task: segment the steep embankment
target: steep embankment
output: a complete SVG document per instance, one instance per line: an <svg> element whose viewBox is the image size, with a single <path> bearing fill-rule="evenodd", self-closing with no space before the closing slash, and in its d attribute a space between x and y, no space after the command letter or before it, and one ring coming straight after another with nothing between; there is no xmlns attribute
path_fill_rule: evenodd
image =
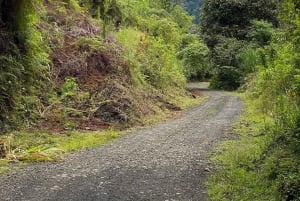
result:
<svg viewBox="0 0 300 201"><path fill-rule="evenodd" d="M0 52L1 68L1 84L2 88L0 96L1 106L0 126L1 132L7 132L21 127L42 129L48 131L61 131L78 129L83 130L95 130L115 126L127 127L136 124L143 124L142 120L144 116L162 113L169 110L180 110L180 98L187 96L184 87L187 76L198 73L199 67L189 62L189 52L201 47L200 57L201 69L206 69L208 50L195 35L189 33L189 27L192 23L192 18L185 13L181 7L170 4L165 4L159 0L148 2L132 2L129 6L127 1L102 1L98 2L81 0L57 1L39 0L22 1L18 2L14 1L2 0L0 4L1 8L0 23L1 28L0 47L4 50Z"/></svg>
<svg viewBox="0 0 300 201"><path fill-rule="evenodd" d="M146 115L150 115L159 112L163 109L180 109L167 100L169 95L163 96L161 92L149 83L142 84L140 80L136 82L142 72L134 72L134 66L126 55L130 54L134 54L135 49L127 50L126 45L122 44L122 39L126 42L129 36L137 40L130 40L142 51L147 52L144 42L151 46L151 41L144 41L143 37L147 37L146 33L135 31L129 33L123 32L113 25L108 24L104 31L104 21L94 19L78 5L74 2L69 4L56 1L49 2L45 0L44 5L46 13L39 24L40 31L48 33L47 43L50 45L51 50L49 55L52 61L51 68L52 80L59 84L54 86L55 100L50 103L50 109L45 112L44 122L40 128L56 127L60 130L66 129L66 125L70 125L77 129L86 130L104 128L112 125L117 126L129 126L138 123L144 123L139 120ZM153 79L157 79L157 75L153 74ZM178 86L182 93L182 86ZM102 37L105 31L105 38ZM119 40L118 35L122 38Z"/></svg>

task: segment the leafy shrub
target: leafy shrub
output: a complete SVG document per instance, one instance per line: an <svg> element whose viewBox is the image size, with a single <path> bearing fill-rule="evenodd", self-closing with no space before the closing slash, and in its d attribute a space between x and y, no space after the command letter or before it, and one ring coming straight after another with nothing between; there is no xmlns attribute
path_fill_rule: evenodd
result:
<svg viewBox="0 0 300 201"><path fill-rule="evenodd" d="M250 48L246 48L237 55L239 65L242 72L246 75L251 74L249 73L254 73L256 70L256 66L260 64L259 52L257 50Z"/></svg>
<svg viewBox="0 0 300 201"><path fill-rule="evenodd" d="M139 54L143 54L143 52L139 52L140 48L138 47L144 43L148 43L148 37L143 33L142 32L132 28L126 28L128 29L123 29L119 31L117 37L119 41L123 46L125 50L124 55L125 59L129 62L129 68L131 79L132 79L135 86L145 85L145 76L142 72L143 64L138 61L137 59Z"/></svg>
<svg viewBox="0 0 300 201"><path fill-rule="evenodd" d="M133 29L127 29L120 32L118 37L120 41L125 47L128 53L125 57L129 60L131 76L135 81L135 83L142 84L147 84L154 87L158 89L164 89L168 88L172 86L177 86L182 87L185 80L182 67L180 62L177 58L175 49L167 43L162 39L158 37L155 38ZM134 35L131 33L135 33L135 37L131 37Z"/></svg>
<svg viewBox="0 0 300 201"><path fill-rule="evenodd" d="M147 27L148 31L149 34L154 37L159 37L166 41L165 42L176 46L179 45L180 41L180 36L178 24L171 20L167 18L160 18L156 16L151 16L150 19L144 19L141 24L142 27Z"/></svg>
<svg viewBox="0 0 300 201"><path fill-rule="evenodd" d="M240 85L240 83L241 73L234 67L228 66L224 66L219 68L218 68L213 76L211 83L211 87L214 88L222 89L227 90L233 90L237 89Z"/></svg>
<svg viewBox="0 0 300 201"><path fill-rule="evenodd" d="M77 95L78 91L79 90L78 85L75 78L69 77L68 76L65 80L64 84L62 85L60 90L61 92L62 99L63 99Z"/></svg>
<svg viewBox="0 0 300 201"><path fill-rule="evenodd" d="M183 11L183 8L179 6L175 6L171 11L171 17L173 21L177 23L180 28L180 29L184 30L188 30L192 24L192 20L193 18L187 14L187 13Z"/></svg>
<svg viewBox="0 0 300 201"><path fill-rule="evenodd" d="M269 44L270 42L274 33L274 29L271 23L268 22L263 20L252 20L251 22L252 26L250 30L247 35L247 39L248 38L259 45L260 46L270 45Z"/></svg>
<svg viewBox="0 0 300 201"><path fill-rule="evenodd" d="M269 173L269 180L274 182L279 194L278 200L290 200L297 201L300 197L299 192L300 188L299 181L299 169L300 165L299 154L300 139L299 130L300 108L299 95L300 72L298 68L298 62L296 58L299 54L299 50L297 41L298 35L293 31L299 29L300 20L299 16L299 12L293 0L288 0L283 2L282 10L282 14L289 13L289 16L281 16L284 30L277 31L276 36L271 42L269 47L265 48L264 61L261 65L255 66L258 70L254 78L252 86L249 91L253 99L259 100L257 107L263 112L274 120L274 124L266 130L266 134L272 139L265 158L263 171ZM261 30L257 29L254 33L256 40L260 43L265 41L265 35L269 36L270 31L266 35L266 26ZM265 26L263 23L257 25Z"/></svg>
<svg viewBox="0 0 300 201"><path fill-rule="evenodd" d="M208 60L209 51L207 47L202 43L198 41L196 41L196 42L188 44L186 47L179 52L179 58L183 59L184 65L184 69L186 77L190 79L193 78L197 78L200 80L204 79L205 77L209 72L210 68L210 64Z"/></svg>
<svg viewBox="0 0 300 201"><path fill-rule="evenodd" d="M146 80L153 86L159 89L165 89L173 86L182 88L185 82L185 78L183 74L182 63L176 58L176 53L173 48L165 44L163 40L159 38L150 41L147 47L143 48L148 58L142 57L141 60L145 65L143 70L142 70L146 77Z"/></svg>
<svg viewBox="0 0 300 201"><path fill-rule="evenodd" d="M212 51L212 57L213 63L217 66L231 66L238 67L239 65L237 55L247 44L243 41L238 40L235 38L229 38L221 36L218 36L218 43Z"/></svg>

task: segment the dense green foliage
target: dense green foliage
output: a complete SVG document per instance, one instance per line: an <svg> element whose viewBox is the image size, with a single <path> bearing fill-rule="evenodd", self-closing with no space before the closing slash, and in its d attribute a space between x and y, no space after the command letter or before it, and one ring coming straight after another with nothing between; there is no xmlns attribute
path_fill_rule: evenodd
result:
<svg viewBox="0 0 300 201"><path fill-rule="evenodd" d="M39 94L37 91L45 85L45 79L47 71L48 57L42 42L42 37L35 25L39 19L39 17L35 10L35 5L39 5L39 1L32 0L30 1L8 1L2 0L0 3L0 50L1 48L0 57L0 84L1 88L0 95L0 130L6 129L24 122L25 120L30 118L30 112L34 107L34 100Z"/></svg>
<svg viewBox="0 0 300 201"><path fill-rule="evenodd" d="M271 178L277 182L277 188L280 193L281 200L300 200L300 157L300 145L299 126L300 112L299 107L300 87L299 80L300 74L299 67L300 69L299 55L300 51L299 47L300 43L299 39L300 35L300 15L299 2L294 0L287 0L283 2L281 14L280 15L281 23L281 30L278 30L276 36L268 48L264 49L267 56L265 66L258 66L258 72L254 78L252 84L254 87L250 89L251 97L255 99L259 99L261 107L267 115L274 119L274 124L271 129L267 130L267 134L272 136L272 146L268 155L264 162L269 165L272 163L272 169L267 172Z"/></svg>
<svg viewBox="0 0 300 201"><path fill-rule="evenodd" d="M197 36L190 34L186 34L182 39L183 43L182 41L181 51L179 52L179 56L183 61L186 67L185 69L185 73L188 78L196 80L204 80L209 73L210 73L210 69L209 56L209 50L206 45L205 45L199 41L198 42Z"/></svg>
<svg viewBox="0 0 300 201"><path fill-rule="evenodd" d="M200 41L196 35L188 34L188 29L192 24L192 18L183 12L182 8L178 6L168 7L169 13L162 9L160 9L161 5L153 4L148 5L144 2L142 6L140 2L136 6L132 6L131 9L139 9L143 10L143 14L134 21L140 31L147 33L150 37L145 35L143 39L136 39L143 42L148 47L142 48L146 50L150 47L149 44L153 43L161 46L152 46L153 50L154 56L151 60L140 61L141 62L147 65L148 61L155 61L155 58L160 58L157 64L153 63L149 66L148 70L144 72L146 77L151 80L161 77L158 85L163 86L167 85L161 82L179 81L179 76L173 77L171 75L168 77L168 73L174 73L177 67L178 75L183 72L186 72L187 77L190 78L192 74L196 75L197 73L204 74L206 73L208 66L207 56L208 52L204 44ZM173 72L163 68L173 64L166 65L166 62L176 62L172 65L175 67ZM177 52L179 52L179 57L183 62L185 69L180 69L182 65L176 57ZM146 57L151 56L152 52L144 52ZM151 66L162 66L155 69L151 68ZM164 58L162 56L167 54L169 51L169 56ZM129 13L135 12L140 13L141 11L131 11ZM128 10L127 6L123 8ZM129 41L129 38L125 39ZM166 47L163 47L165 43ZM152 72L148 71L152 69ZM162 72L159 70L165 70Z"/></svg>
<svg viewBox="0 0 300 201"><path fill-rule="evenodd" d="M141 1L131 2L129 7L125 2L120 1L118 4L123 14L123 23L127 26L119 30L119 37L126 47L128 52L135 52L136 54L128 58L130 63L134 65L135 72L140 71L131 77L139 77L140 83L147 83L155 87L161 89L170 86L183 86L184 80L183 72L192 71L194 74L204 70L207 71L207 51L205 45L194 35L188 34L188 30L192 23L192 18L185 13L182 8L167 1ZM194 63L198 60L202 60L202 63L191 65L188 61L192 54L180 54L179 58L176 53L184 51L187 52L186 46L190 46L190 50L192 45L197 46L194 50L200 53L194 52ZM187 34L194 40L185 40ZM128 13L136 13L136 15L127 16ZM137 30L133 30L131 26L135 26ZM196 50L198 47L203 49ZM190 77L191 73L186 76ZM136 19L128 19L134 17ZM129 45L128 41L131 41ZM134 35L137 37L132 37ZM178 58L182 60L181 62Z"/></svg>
<svg viewBox="0 0 300 201"><path fill-rule="evenodd" d="M300 95L300 70L299 54L300 23L300 8L299 1L295 0L286 0L282 2L279 14L279 28L275 30L268 24L257 21L252 22L255 28L250 29L247 35L255 39L257 45L249 47L240 56L244 67L252 72L248 79L246 91L249 112L238 128L237 132L242 134L242 139L224 146L224 152L216 157L217 164L222 164L218 172L211 179L209 183L210 193L213 200L258 200L276 200L281 201L285 200L296 201L300 200L300 137L299 133L300 105L299 99ZM234 157L239 160L233 160Z"/></svg>
<svg viewBox="0 0 300 201"><path fill-rule="evenodd" d="M235 89L243 83L248 72L244 72L241 66L239 55L249 47L263 46L267 44L271 37L272 31L272 27L276 27L278 24L277 17L279 0L240 0L236 1L228 0L224 1L218 0L208 0L204 2L201 17L201 32L204 39L211 51L211 59L215 69L212 83L212 87L224 89ZM229 80L224 80L223 74L231 74L231 72L227 72L227 69L233 69L238 72L239 76L228 77Z"/></svg>

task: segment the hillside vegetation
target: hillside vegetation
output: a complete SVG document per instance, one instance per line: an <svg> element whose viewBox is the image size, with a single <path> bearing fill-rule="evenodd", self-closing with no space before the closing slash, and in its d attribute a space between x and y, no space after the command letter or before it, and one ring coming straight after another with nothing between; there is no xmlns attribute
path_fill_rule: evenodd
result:
<svg viewBox="0 0 300 201"><path fill-rule="evenodd" d="M184 90L186 79L193 75L198 75L199 70L203 73L208 68L207 56L209 51L196 35L190 34L188 29L192 23L192 18L179 7L165 1L117 1L113 0L99 1L80 0L48 1L31 0L27 1L6 1L1 2L1 64L0 127L3 132L28 124L27 126L38 125L44 127L57 125L57 129L90 127L94 126L102 128L112 123L120 125L129 125L138 122L141 117L148 114L154 114L165 108L173 110L178 108L176 100L181 97L186 95Z"/></svg>
<svg viewBox="0 0 300 201"><path fill-rule="evenodd" d="M88 132L110 129L122 129L134 126L141 126L165 117L172 112L181 110L189 104L197 102L185 88L186 81L193 77L204 77L209 68L208 56L209 50L197 35L189 33L193 18L180 7L170 1L158 0L151 1L103 0L98 1L86 0L0 0L0 88L0 133L4 135L0 142L0 156L12 159L27 160L24 154L34 161L34 154L43 160L51 159L45 150L55 148L54 152L70 150L58 142L70 138L69 143L78 143L73 149L89 146L78 141L88 140L91 146L115 138L118 134L108 130L107 136L100 132L99 135L87 133L83 136L79 133L70 131Z"/></svg>

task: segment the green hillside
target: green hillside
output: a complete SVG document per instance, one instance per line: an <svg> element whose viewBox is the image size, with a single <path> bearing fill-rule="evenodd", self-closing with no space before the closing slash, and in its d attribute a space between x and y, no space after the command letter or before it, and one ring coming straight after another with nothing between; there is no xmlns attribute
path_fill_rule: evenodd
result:
<svg viewBox="0 0 300 201"><path fill-rule="evenodd" d="M64 129L70 125L75 128L82 128L90 122L94 122L101 127L107 125L129 126L138 123L140 118L146 115L154 114L166 109L172 110L179 107L177 99L186 95L184 89L186 80L193 75L204 74L208 67L207 55L209 51L197 36L189 33L189 28L192 23L192 18L180 7L164 1L116 1L112 0L100 1L77 0L61 1L47 1L32 0L28 1L1 1L1 57L1 83L2 89L0 93L1 110L0 117L0 127L3 132L22 127L43 127L54 126L58 129ZM198 55L200 59L196 58L197 63L192 61Z"/></svg>

